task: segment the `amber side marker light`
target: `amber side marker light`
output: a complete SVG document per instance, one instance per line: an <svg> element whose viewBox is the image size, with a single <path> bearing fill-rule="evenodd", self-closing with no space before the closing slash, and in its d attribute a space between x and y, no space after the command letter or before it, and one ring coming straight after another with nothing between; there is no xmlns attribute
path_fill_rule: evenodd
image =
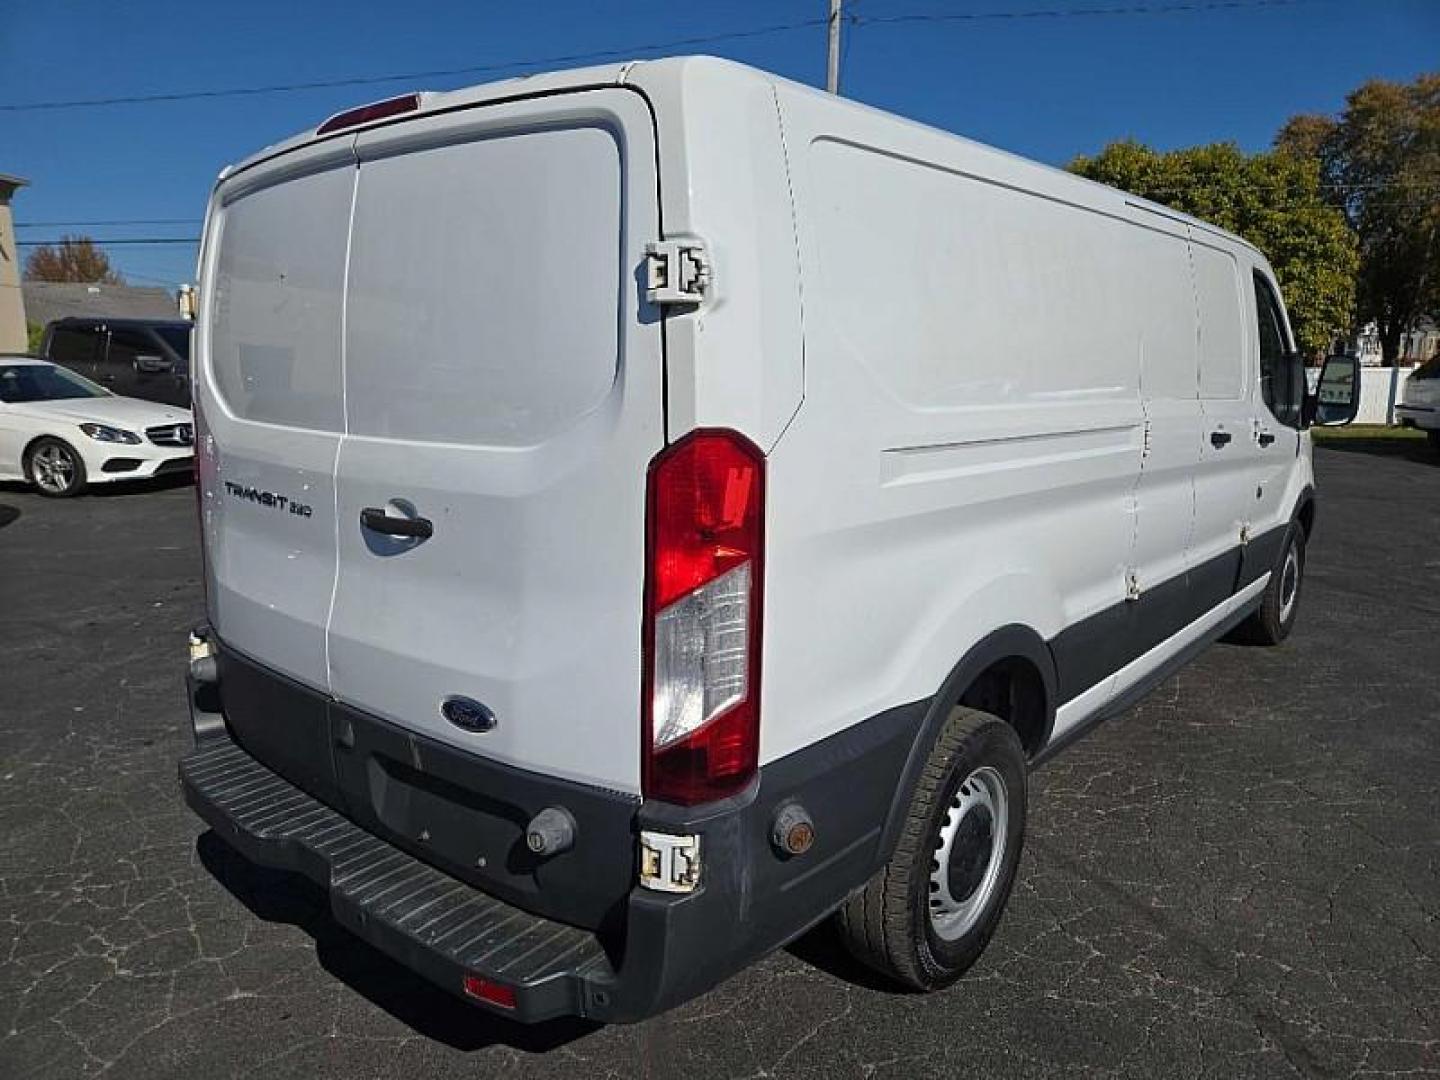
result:
<svg viewBox="0 0 1440 1080"><path fill-rule="evenodd" d="M514 1010L517 1004L515 990L511 987L494 982L472 974L465 974L462 984L464 993L468 996L506 1010Z"/></svg>
<svg viewBox="0 0 1440 1080"><path fill-rule="evenodd" d="M316 135L324 135L378 120L418 110L420 106L420 94L412 93L361 106L336 114L322 123L317 130Z"/></svg>

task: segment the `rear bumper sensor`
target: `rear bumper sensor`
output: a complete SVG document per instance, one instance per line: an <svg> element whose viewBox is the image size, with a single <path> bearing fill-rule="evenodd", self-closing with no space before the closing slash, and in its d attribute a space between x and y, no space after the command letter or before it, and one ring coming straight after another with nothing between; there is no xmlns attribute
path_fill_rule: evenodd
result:
<svg viewBox="0 0 1440 1080"><path fill-rule="evenodd" d="M591 1015L601 1020L615 973L595 934L536 916L494 898L414 858L368 832L272 772L222 734L182 759L179 775L187 804L225 839L255 863L301 873L328 890L333 914L341 924L385 953L457 995L530 1023L565 1015ZM466 988L481 984L514 992L484 995Z"/></svg>

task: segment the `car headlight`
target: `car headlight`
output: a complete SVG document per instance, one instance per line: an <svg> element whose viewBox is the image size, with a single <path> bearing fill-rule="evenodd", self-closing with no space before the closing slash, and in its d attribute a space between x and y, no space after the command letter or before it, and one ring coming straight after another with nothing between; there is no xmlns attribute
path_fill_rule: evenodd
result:
<svg viewBox="0 0 1440 1080"><path fill-rule="evenodd" d="M139 444L142 440L138 434L111 426L95 423L83 423L79 426L83 433L93 439L103 442L130 444Z"/></svg>

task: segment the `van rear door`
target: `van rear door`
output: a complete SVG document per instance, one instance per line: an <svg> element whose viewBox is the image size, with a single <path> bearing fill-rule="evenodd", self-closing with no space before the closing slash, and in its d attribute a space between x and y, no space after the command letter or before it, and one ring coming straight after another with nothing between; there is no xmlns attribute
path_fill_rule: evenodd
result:
<svg viewBox="0 0 1440 1080"><path fill-rule="evenodd" d="M206 229L202 308L197 325L196 407L210 433L200 448L209 615L226 645L311 688L327 692L326 629L336 565L333 471L344 426L340 334L348 226L356 172L348 138L299 150L246 170L220 184Z"/></svg>
<svg viewBox="0 0 1440 1080"><path fill-rule="evenodd" d="M636 286L646 242L660 237L652 119L640 95L613 87L428 116L361 133L354 147L359 164L349 253L344 345L346 435L337 465L338 573L329 634L330 683L338 700L418 733L521 768L627 792L639 792L641 632L646 467L663 441L661 323Z"/></svg>

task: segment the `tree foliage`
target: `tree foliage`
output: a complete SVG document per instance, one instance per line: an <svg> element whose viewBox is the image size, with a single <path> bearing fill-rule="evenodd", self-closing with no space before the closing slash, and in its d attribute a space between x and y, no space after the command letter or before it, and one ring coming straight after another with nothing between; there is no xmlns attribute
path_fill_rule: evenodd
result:
<svg viewBox="0 0 1440 1080"><path fill-rule="evenodd" d="M1440 74L1430 74L1405 85L1376 79L1351 92L1339 117L1303 115L1290 119L1275 140L1279 152L1317 165L1330 202L1343 212L1358 237L1361 261L1357 282L1359 320L1376 322L1386 363L1396 361L1402 336L1422 316L1440 317Z"/></svg>
<svg viewBox="0 0 1440 1080"><path fill-rule="evenodd" d="M1357 245L1343 215L1323 197L1318 164L1290 154L1272 153L1246 154L1232 143L1219 143L1162 153L1137 142L1115 142L1093 157L1080 156L1068 165L1073 172L1182 211L1242 236L1265 254L1275 271L1302 351L1313 354L1325 351L1336 336L1349 330L1352 324Z"/></svg>
<svg viewBox="0 0 1440 1080"><path fill-rule="evenodd" d="M26 260L24 275L28 280L54 282L74 282L112 284L123 284L123 278L111 265L108 255L89 238L81 236L65 236L57 245L43 245L34 249Z"/></svg>

